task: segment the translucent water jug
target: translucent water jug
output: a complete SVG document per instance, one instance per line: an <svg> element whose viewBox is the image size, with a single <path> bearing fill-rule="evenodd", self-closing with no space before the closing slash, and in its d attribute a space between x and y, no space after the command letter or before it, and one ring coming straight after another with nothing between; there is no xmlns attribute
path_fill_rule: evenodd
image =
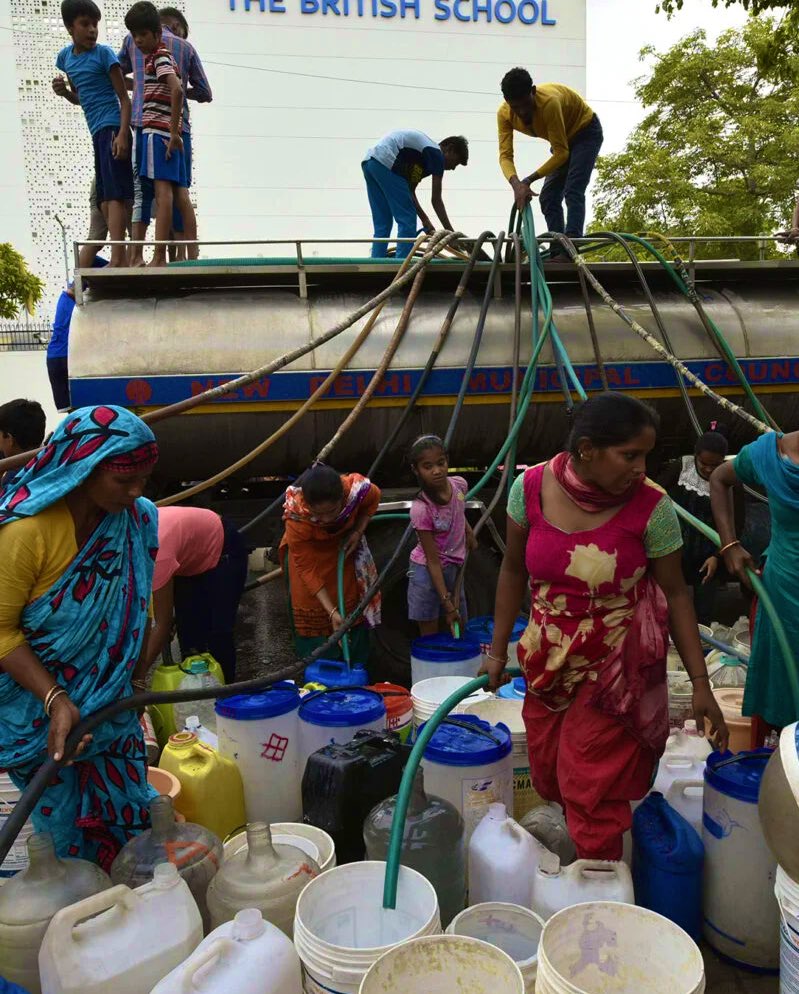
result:
<svg viewBox="0 0 799 994"><path fill-rule="evenodd" d="M247 826L247 850L226 860L210 884L207 893L207 902L213 928L233 919L238 911L256 907L266 920L272 923L291 939L293 932L293 923L297 900L306 884L320 873L319 864L300 849L289 845L273 845L270 828L265 823L253 823Z"/></svg>
<svg viewBox="0 0 799 994"><path fill-rule="evenodd" d="M193 733L183 731L170 737L160 759L160 767L177 777L181 785L181 791L175 802L175 807L188 821L205 827L222 839L246 822L243 785L241 775L235 761L222 756L210 746L199 741Z"/></svg>
<svg viewBox="0 0 799 994"><path fill-rule="evenodd" d="M204 690L221 686L222 682L212 673L208 659L204 656L194 656L184 661L182 668L185 674L176 688L183 693L193 690ZM176 728L184 728L187 717L194 716L199 718L201 725L216 735L216 716L214 708L215 703L214 699L209 699L173 704L174 716Z"/></svg>
<svg viewBox="0 0 799 994"><path fill-rule="evenodd" d="M415 776L405 824L401 862L423 874L435 887L439 902L442 925L446 926L466 905L466 856L464 840L464 822L458 810L447 800L426 794L424 786L424 774L420 765ZM387 857L397 799L395 795L377 804L365 819L363 829L367 860L384 861Z"/></svg>
<svg viewBox="0 0 799 994"><path fill-rule="evenodd" d="M708 674L712 688L745 687L747 676L747 665L737 657L720 652L715 650L707 659Z"/></svg>
<svg viewBox="0 0 799 994"><path fill-rule="evenodd" d="M698 762L702 767L713 750L712 746L706 736L699 736L695 719L688 719L682 728L673 729L668 737L665 753L665 757L676 756L687 756Z"/></svg>
<svg viewBox="0 0 799 994"><path fill-rule="evenodd" d="M543 849L518 823L508 816L505 804L497 803L490 806L488 812L476 828L469 842L468 857L469 903L473 905L489 902L501 902L531 907L534 877Z"/></svg>
<svg viewBox="0 0 799 994"><path fill-rule="evenodd" d="M166 862L174 864L187 884L200 910L207 931L210 924L206 903L206 892L222 861L223 847L220 839L202 826L190 823L176 823L172 801L167 797L158 797L152 803L150 809L151 828L130 840L119 853L111 868L111 878L114 883L134 888L152 880L157 865Z"/></svg>
<svg viewBox="0 0 799 994"><path fill-rule="evenodd" d="M576 850L569 834L562 808L555 803L536 807L527 813L520 821L521 826L549 851L555 853L559 858L561 865L570 865L576 858Z"/></svg>
<svg viewBox="0 0 799 994"><path fill-rule="evenodd" d="M41 944L52 917L63 908L110 887L112 881L99 867L83 859L60 859L56 855L52 838L48 833L36 833L27 840L29 867L10 878L0 890L0 976L21 986L31 994L40 994L38 959Z"/></svg>
<svg viewBox="0 0 799 994"><path fill-rule="evenodd" d="M599 860L578 860L568 866L562 866L557 856L544 850L534 877L532 909L546 921L556 913L575 904L591 902L609 902L634 903L634 889L630 870L625 863Z"/></svg>
<svg viewBox="0 0 799 994"><path fill-rule="evenodd" d="M191 715L185 719L184 731L190 732L196 736L199 741L204 743L214 749L218 749L218 736L213 732L206 728L201 722L199 716L195 715Z"/></svg>
<svg viewBox="0 0 799 994"><path fill-rule="evenodd" d="M233 921L222 924L203 940L191 956L156 985L151 994L248 994L299 994L302 990L301 964L291 941L276 927L263 919L257 908L238 911Z"/></svg>
<svg viewBox="0 0 799 994"><path fill-rule="evenodd" d="M176 726L173 704L150 705L150 711L159 743L163 747L171 734L182 729L184 725ZM151 690L155 692L167 692L177 690L186 674L180 665L171 664L167 665L162 664L155 669L151 682ZM210 654L205 654L204 658L208 664L211 673L219 683L224 684L224 676L220 665ZM184 662L187 665L195 657L190 657ZM186 714L196 713L195 708Z"/></svg>
<svg viewBox="0 0 799 994"><path fill-rule="evenodd" d="M42 945L39 961L43 992L52 994L145 994L192 953L202 939L202 923L196 903L174 865L166 863L157 866L151 882L133 890L121 884L57 912L50 924Z"/></svg>

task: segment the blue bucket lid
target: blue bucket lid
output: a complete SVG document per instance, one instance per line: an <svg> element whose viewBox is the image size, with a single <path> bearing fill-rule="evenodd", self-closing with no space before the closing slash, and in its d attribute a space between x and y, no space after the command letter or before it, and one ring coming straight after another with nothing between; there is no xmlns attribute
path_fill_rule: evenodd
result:
<svg viewBox="0 0 799 994"><path fill-rule="evenodd" d="M288 681L275 683L271 688L259 693L238 695L219 701L215 704L215 711L217 715L243 721L250 721L279 716L290 713L298 707L300 700L299 690L296 685Z"/></svg>
<svg viewBox="0 0 799 994"><path fill-rule="evenodd" d="M300 718L307 723L327 727L344 727L370 723L386 716L386 709L384 699L379 693L363 689L327 691L310 694L301 702L299 710Z"/></svg>
<svg viewBox="0 0 799 994"><path fill-rule="evenodd" d="M413 640L411 647L411 657L420 661L434 663L444 663L461 662L481 656L480 642L473 638L466 638L456 639L447 633L438 633L432 635L424 636Z"/></svg>
<svg viewBox="0 0 799 994"><path fill-rule="evenodd" d="M746 802L756 804L758 800L761 781L767 764L772 755L772 749L760 749L733 754L729 751L722 753L713 753L708 757L704 775L706 783L725 795Z"/></svg>
<svg viewBox="0 0 799 994"><path fill-rule="evenodd" d="M490 642L493 637L494 625L494 620L493 616L479 616L468 621L465 628L466 633L471 636L478 639L482 643ZM509 641L515 642L519 641L527 627L528 621L525 617L519 616L514 624L511 636Z"/></svg>
<svg viewBox="0 0 799 994"><path fill-rule="evenodd" d="M512 749L511 732L505 724L499 723L494 726L475 715L460 715L454 718L446 719L434 733L424 752L424 758L444 765L464 767L481 766L495 762L509 755Z"/></svg>
<svg viewBox="0 0 799 994"><path fill-rule="evenodd" d="M497 693L497 697L514 699L525 698L527 691L527 686L525 677L516 677L511 682L500 687Z"/></svg>

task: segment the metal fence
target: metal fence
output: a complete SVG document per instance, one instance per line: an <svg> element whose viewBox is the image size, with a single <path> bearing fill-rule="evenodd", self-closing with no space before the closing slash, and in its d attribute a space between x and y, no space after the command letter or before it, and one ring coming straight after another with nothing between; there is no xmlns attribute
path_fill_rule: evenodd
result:
<svg viewBox="0 0 799 994"><path fill-rule="evenodd" d="M21 351L41 351L46 349L51 335L51 330L49 324L44 322L0 322L0 352Z"/></svg>

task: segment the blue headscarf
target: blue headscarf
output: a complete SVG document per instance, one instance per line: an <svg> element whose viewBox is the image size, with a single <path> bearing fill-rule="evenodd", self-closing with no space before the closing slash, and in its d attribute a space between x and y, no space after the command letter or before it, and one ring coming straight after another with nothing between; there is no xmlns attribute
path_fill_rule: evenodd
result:
<svg viewBox="0 0 799 994"><path fill-rule="evenodd" d="M794 510L799 511L799 466L779 452L778 439L783 436L779 433L768 432L742 450L750 459L756 476L771 497Z"/></svg>
<svg viewBox="0 0 799 994"><path fill-rule="evenodd" d="M84 715L129 694L131 675L146 636L148 607L157 542L157 510L151 502L140 497L131 510L105 515L64 572L48 590L24 608L20 626L30 647ZM124 408L104 406L77 410L61 423L46 446L30 461L16 480L0 494L0 526L40 513L84 483L96 468L107 468L122 473L153 466L157 453L154 436L145 423ZM14 768L39 759L46 746L47 724L41 702L4 673L0 673L0 768ZM95 735L95 745L100 746L101 735Z"/></svg>

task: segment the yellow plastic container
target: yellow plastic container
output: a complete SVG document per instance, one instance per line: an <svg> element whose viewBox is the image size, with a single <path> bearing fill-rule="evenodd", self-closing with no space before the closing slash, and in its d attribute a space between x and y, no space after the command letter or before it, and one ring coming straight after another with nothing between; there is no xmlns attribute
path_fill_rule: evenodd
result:
<svg viewBox="0 0 799 994"><path fill-rule="evenodd" d="M215 658L207 653L200 656L188 656L180 665L161 665L154 672L151 684L151 690L155 692L168 692L175 691L188 671L190 663L195 659L202 658L208 663L209 671L223 686L225 681L221 666ZM173 705L169 704L151 705L150 712L159 745L163 748L171 735L175 734L177 730L175 723Z"/></svg>
<svg viewBox="0 0 799 994"><path fill-rule="evenodd" d="M202 825L222 839L246 822L243 787L240 773L234 761L223 757L214 749L202 742L191 732L180 732L170 736L161 758L159 767L171 773L180 781L181 790L174 804L175 808L188 822Z"/></svg>

